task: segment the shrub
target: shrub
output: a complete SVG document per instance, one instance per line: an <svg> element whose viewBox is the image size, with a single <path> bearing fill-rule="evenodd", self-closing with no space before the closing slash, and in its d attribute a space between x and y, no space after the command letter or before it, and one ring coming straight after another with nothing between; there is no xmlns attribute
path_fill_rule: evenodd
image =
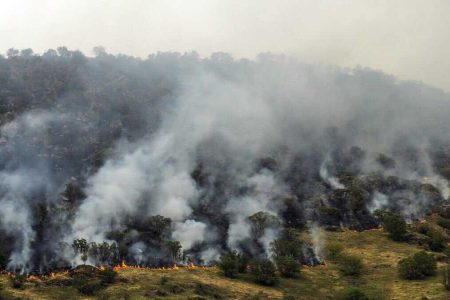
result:
<svg viewBox="0 0 450 300"><path fill-rule="evenodd" d="M251 274L255 282L264 285L271 286L275 285L278 281L276 274L276 269L274 265L270 260L266 259L259 260L253 260L250 265Z"/></svg>
<svg viewBox="0 0 450 300"><path fill-rule="evenodd" d="M421 234L423 234L431 237L432 233L432 231L429 225L425 223L426 224L419 224L416 229L417 232Z"/></svg>
<svg viewBox="0 0 450 300"><path fill-rule="evenodd" d="M370 299L359 289L355 288L350 288L344 292L341 298L343 300L366 300Z"/></svg>
<svg viewBox="0 0 450 300"><path fill-rule="evenodd" d="M278 270L283 277L290 278L296 278L299 276L301 264L291 256L281 256L276 259L276 263L278 268Z"/></svg>
<svg viewBox="0 0 450 300"><path fill-rule="evenodd" d="M434 275L436 272L437 265L435 257L432 254L428 254L424 251L422 251L417 253L410 257L405 258L399 261L398 266L398 271L401 278L410 280L417 279L422 279L426 277Z"/></svg>
<svg viewBox="0 0 450 300"><path fill-rule="evenodd" d="M219 267L223 272L226 277L234 278L238 272L239 270L239 258L236 252L234 251L233 251L220 257Z"/></svg>
<svg viewBox="0 0 450 300"><path fill-rule="evenodd" d="M344 249L343 245L339 243L335 242L329 242L325 247L325 254L326 258L333 261L337 260L342 253Z"/></svg>
<svg viewBox="0 0 450 300"><path fill-rule="evenodd" d="M437 224L442 227L446 229L450 230L450 219L441 217L439 217L437 221Z"/></svg>
<svg viewBox="0 0 450 300"><path fill-rule="evenodd" d="M82 274L79 274L73 278L73 284L76 289L81 293L87 295L93 295L102 288L101 280L96 280L98 279L91 278Z"/></svg>
<svg viewBox="0 0 450 300"><path fill-rule="evenodd" d="M26 275L16 274L17 275L12 275L10 278L11 284L13 288L18 289L22 289L25 287L25 283L27 278Z"/></svg>
<svg viewBox="0 0 450 300"><path fill-rule="evenodd" d="M273 257L276 259L279 257L284 256L288 256L293 257L296 261L301 261L303 257L302 248L303 244L302 241L295 239L291 240L285 239L277 239L272 242L270 246L273 253Z"/></svg>
<svg viewBox="0 0 450 300"><path fill-rule="evenodd" d="M437 232L438 231L433 231L431 234L431 238L429 244L429 245L430 250L437 252L442 252L446 247L444 238L441 233Z"/></svg>
<svg viewBox="0 0 450 300"><path fill-rule="evenodd" d="M339 257L338 261L339 265L339 270L345 275L354 276L358 276L362 273L363 265L362 259L360 257L353 255L345 254L341 254Z"/></svg>
<svg viewBox="0 0 450 300"><path fill-rule="evenodd" d="M388 232L389 233L389 237L395 241L402 241L406 239L406 233L407 233L405 220L400 216L395 214L389 213L384 215L384 230Z"/></svg>
<svg viewBox="0 0 450 300"><path fill-rule="evenodd" d="M113 283L118 274L118 273L111 268L106 268L98 273L101 275L101 280L103 284L109 284Z"/></svg>

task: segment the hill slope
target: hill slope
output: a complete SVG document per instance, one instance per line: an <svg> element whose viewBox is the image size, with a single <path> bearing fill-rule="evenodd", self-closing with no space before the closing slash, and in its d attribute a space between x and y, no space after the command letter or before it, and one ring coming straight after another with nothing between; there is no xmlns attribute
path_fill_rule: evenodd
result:
<svg viewBox="0 0 450 300"><path fill-rule="evenodd" d="M279 284L275 287L265 287L255 284L245 274L236 279L225 278L217 268L198 268L194 269L180 268L176 270L161 270L141 269L129 267L118 270L119 276L115 283L100 292L94 297L82 296L72 287L63 286L65 274L59 274L54 278L27 282L24 290L11 289L7 275L2 275L0 279L6 294L15 297L25 299L190 299L281 299L287 295L295 296L295 299L335 299L344 290L349 287L357 287L366 292L370 299L425 299L449 299L450 293L443 288L441 269L436 276L425 280L409 281L400 279L397 274L397 261L422 249L417 246L406 243L400 243L390 240L382 230L376 229L360 232L350 231L325 233L328 242L338 242L345 246L347 252L361 256L365 265L363 274L358 278L347 277L340 274L335 264L327 261L325 265L313 267L303 267L299 279L281 279ZM438 263L438 268L443 269L443 263Z"/></svg>

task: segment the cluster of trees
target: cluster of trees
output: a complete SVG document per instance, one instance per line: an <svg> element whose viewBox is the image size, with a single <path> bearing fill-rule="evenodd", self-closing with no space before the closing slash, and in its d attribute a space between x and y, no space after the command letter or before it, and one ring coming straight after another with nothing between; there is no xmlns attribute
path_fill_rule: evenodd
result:
<svg viewBox="0 0 450 300"><path fill-rule="evenodd" d="M304 260L303 253L304 246L302 241L295 237L291 232L287 231L282 238L274 240L271 244L271 251L272 255L271 259L265 258L254 258L243 252L231 251L226 254L221 256L219 265L225 276L233 278L240 273L249 273L255 282L265 285L275 285L278 281L278 275L287 278L295 278L299 277L302 264Z"/></svg>

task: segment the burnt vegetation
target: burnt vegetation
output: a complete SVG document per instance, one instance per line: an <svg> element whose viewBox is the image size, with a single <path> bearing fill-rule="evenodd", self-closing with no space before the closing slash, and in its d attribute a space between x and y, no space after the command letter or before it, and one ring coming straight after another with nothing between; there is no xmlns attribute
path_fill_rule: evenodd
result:
<svg viewBox="0 0 450 300"><path fill-rule="evenodd" d="M342 87L336 91L324 91L324 96L337 92L364 107L341 125L308 119L308 127L298 119L281 127L287 136L274 138L274 145L263 145L265 149L242 154L233 143L226 140L227 132L218 132L204 137L188 151L193 158L187 161L187 180L196 192L182 201L189 204L181 216L161 209L153 189L166 196L165 202L185 196L169 194L180 186L160 184L165 180L158 178L144 187L130 187L130 194L142 189L136 201L125 202L133 207L93 204L90 209L99 214L98 221L79 230L80 206L100 198L93 177L106 167L120 167L127 163L119 159L129 148L138 147L157 134L181 97L185 97L183 81L192 74L207 72L230 84L247 80L256 85L270 79L258 77L258 72L270 74L267 70L284 71L286 60L278 57L261 56L258 61L234 60L226 54L217 54L203 60L195 54L159 53L143 59L120 55L114 56L97 47L95 57L87 57L80 52L61 47L38 56L28 49L20 51L13 49L0 58L0 199L2 224L0 232L0 268L23 273L48 273L56 270L71 269L70 282L83 294L92 295L115 281L117 273L111 267L123 263L144 266L203 265L216 264L226 277L250 279L264 285L273 286L279 282L279 277L300 278L302 266L323 264L323 258L335 262L344 276L363 276L364 264L360 257L349 254L337 243L319 252L313 240L303 238L302 233L314 234L312 228L336 231L347 229L360 231L382 227L393 241L419 244L426 250L446 253L450 227L450 214L447 182L450 178L450 139L440 128L429 128L428 119L436 112L423 107L421 95L435 101L439 107L449 97L440 91L417 84L397 82L389 76L369 70L339 71L331 72L332 82ZM402 104L412 97L412 105L425 112L417 117L426 142L416 144L415 139L396 132L389 143L374 150L361 135L382 134L381 124L367 124L362 121L369 114L394 113L407 120L413 113L402 112ZM398 262L399 276L408 279L421 279L436 274L434 257L422 252ZM203 285L181 286L162 280L160 288L149 294L159 296L179 293L193 288L199 296L222 298L214 287ZM426 225L409 225L433 213L438 213L437 228ZM320 86L313 75L307 75L308 66L296 64L302 76L318 91ZM203 228L202 237L194 236L192 243L184 241L193 228ZM350 290L343 299L366 299L358 290ZM155 173L170 172L175 154L171 153L167 159L168 168L155 169ZM23 278L18 275L11 278L14 288L23 288ZM118 174L139 182L142 176L124 172ZM366 86L367 92L354 95L352 86ZM441 112L435 116L438 124L442 125L448 116ZM386 91L378 103L373 91ZM271 101L284 96L278 89L272 96ZM115 185L109 197L122 192ZM146 148L141 151L150 157L154 153ZM88 265L107 267L103 271ZM245 149L252 144L245 140ZM447 269L445 283L449 286ZM195 114L188 119L201 118Z"/></svg>

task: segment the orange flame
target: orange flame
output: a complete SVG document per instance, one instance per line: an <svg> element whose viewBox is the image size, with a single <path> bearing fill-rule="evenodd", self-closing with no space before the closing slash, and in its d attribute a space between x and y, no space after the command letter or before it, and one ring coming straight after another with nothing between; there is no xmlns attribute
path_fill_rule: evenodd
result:
<svg viewBox="0 0 450 300"><path fill-rule="evenodd" d="M37 276L31 275L29 276L28 277L29 282L30 281L34 281L39 279Z"/></svg>

